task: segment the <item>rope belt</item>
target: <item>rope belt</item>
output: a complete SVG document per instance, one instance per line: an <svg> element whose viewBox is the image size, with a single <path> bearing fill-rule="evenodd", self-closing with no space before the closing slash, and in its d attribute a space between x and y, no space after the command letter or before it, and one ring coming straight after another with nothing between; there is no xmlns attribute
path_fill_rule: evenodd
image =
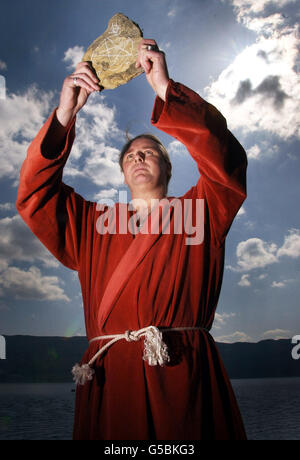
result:
<svg viewBox="0 0 300 460"><path fill-rule="evenodd" d="M95 371L91 367L98 357L107 349L116 342L123 339L129 342L138 341L143 337L145 337L143 358L150 366L154 366L158 364L162 366L170 361L167 346L162 339L162 333L156 326L150 326L134 331L127 331L123 334L107 335L96 337L90 340L89 344L95 341L107 339L112 339L102 347L98 351L87 364L80 365L76 364L72 369L73 379L76 384L84 385L87 380L92 380ZM207 329L200 327L174 327L176 328L164 329L163 332L197 330L203 330L207 331Z"/></svg>

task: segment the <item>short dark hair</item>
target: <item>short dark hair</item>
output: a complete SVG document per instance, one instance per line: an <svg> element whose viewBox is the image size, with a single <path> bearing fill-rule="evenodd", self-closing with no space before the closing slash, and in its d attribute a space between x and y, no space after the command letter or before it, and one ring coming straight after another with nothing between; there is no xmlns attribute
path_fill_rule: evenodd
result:
<svg viewBox="0 0 300 460"><path fill-rule="evenodd" d="M162 158L166 164L167 177L165 178L167 179L166 183L167 189L172 173L172 164L167 150L158 137L150 133L145 133L137 136L127 141L121 150L119 156L119 163L122 173L123 171L123 159L126 153L129 149L132 143L136 140L142 138L150 139L156 143L161 154Z"/></svg>

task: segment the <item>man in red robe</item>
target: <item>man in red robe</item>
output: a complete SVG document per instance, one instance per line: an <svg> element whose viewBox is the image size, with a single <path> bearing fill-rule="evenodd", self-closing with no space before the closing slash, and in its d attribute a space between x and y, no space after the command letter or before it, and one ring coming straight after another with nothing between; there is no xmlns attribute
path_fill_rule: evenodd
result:
<svg viewBox="0 0 300 460"><path fill-rule="evenodd" d="M183 143L197 164L200 174L198 182L176 201L185 218L185 204L189 202L194 226L198 202L203 203L203 238L187 243L187 231L175 231L176 205L169 210L170 232L164 231L163 213L157 212L158 232L142 231L155 211L150 203L153 199L167 207L173 200L166 195L170 166L159 144L149 138L141 137L130 143L121 160L122 168L133 199L142 201L135 209L141 217L140 232L123 231L134 214L129 206L117 203L113 210L117 231L99 231L99 223L107 209L85 200L62 181L63 168L70 153L75 134L75 117L93 91L99 91L99 83L88 63L78 63L75 73L65 79L58 108L51 115L30 146L21 171L17 202L17 209L29 227L58 260L71 269L77 270L82 290L87 337L90 343L80 365L73 368L77 382L74 431L74 439L134 440L245 439L245 432L233 391L214 341L209 332L213 322L221 287L224 264L225 239L234 218L246 196L246 156L242 147L229 131L221 114L195 92L169 78L165 57L153 40L142 39L137 64L145 70L147 81L157 94L151 120L152 124Z"/></svg>

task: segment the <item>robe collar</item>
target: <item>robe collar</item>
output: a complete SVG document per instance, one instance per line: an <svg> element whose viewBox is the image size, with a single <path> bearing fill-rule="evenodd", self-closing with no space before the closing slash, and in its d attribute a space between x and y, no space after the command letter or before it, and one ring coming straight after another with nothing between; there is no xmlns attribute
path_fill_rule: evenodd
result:
<svg viewBox="0 0 300 460"><path fill-rule="evenodd" d="M127 283L136 269L143 261L151 249L156 243L160 237L165 227L170 221L170 213L165 211L166 206L169 206L169 201L173 198L166 198L160 201L159 206L154 207L138 233L133 238L133 234L129 236L130 240L129 245L111 276L103 295L99 306L97 318L97 323L101 331L118 300ZM125 213L125 206L128 212L128 204L118 203L118 207L123 207L122 211ZM156 232L151 232L151 227Z"/></svg>

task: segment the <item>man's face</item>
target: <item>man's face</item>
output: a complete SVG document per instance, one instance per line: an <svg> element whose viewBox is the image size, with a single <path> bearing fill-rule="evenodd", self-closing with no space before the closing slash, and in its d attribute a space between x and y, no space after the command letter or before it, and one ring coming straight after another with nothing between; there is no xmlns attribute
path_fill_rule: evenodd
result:
<svg viewBox="0 0 300 460"><path fill-rule="evenodd" d="M125 182L129 187L132 192L143 191L150 191L166 185L166 164L156 142L150 139L142 137L133 141L128 150L124 156L122 165L125 178Z"/></svg>

